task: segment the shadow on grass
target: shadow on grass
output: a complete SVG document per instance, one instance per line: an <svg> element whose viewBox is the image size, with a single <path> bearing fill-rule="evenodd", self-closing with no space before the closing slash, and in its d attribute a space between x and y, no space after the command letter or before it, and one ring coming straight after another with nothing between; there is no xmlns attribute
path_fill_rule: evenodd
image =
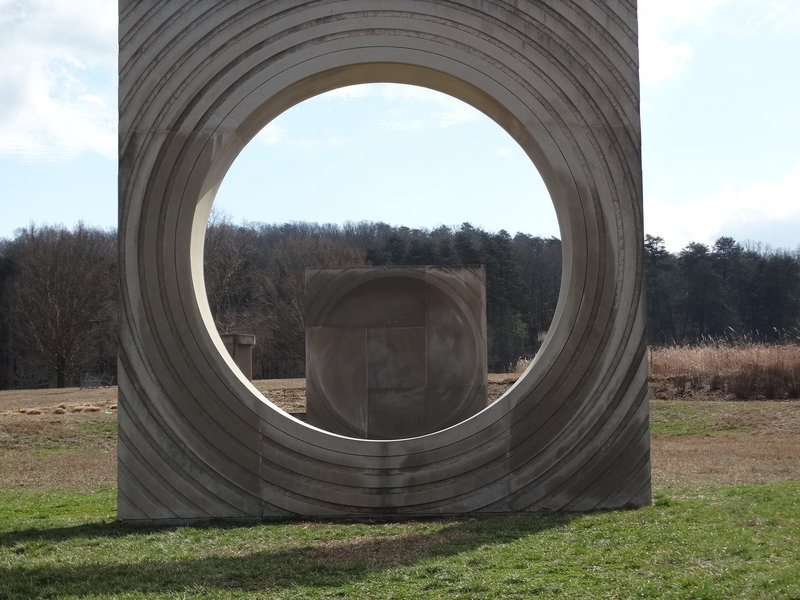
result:
<svg viewBox="0 0 800 600"><path fill-rule="evenodd" d="M180 526L132 526L117 522L108 522L106 523L93 523L69 527L35 528L24 529L13 531L0 532L0 548L17 546L26 542L41 541L62 542L74 539L113 538L174 531ZM193 526L196 529L214 528L218 529L242 527L241 523L234 524L211 522Z"/></svg>
<svg viewBox="0 0 800 600"><path fill-rule="evenodd" d="M114 595L128 593L173 593L190 590L273 591L284 588L307 587L335 587L396 566L409 565L428 557L445 557L476 549L483 545L508 543L522 537L565 525L578 515L554 514L548 515L497 517L452 522L439 531L422 533L411 532L392 536L370 537L360 536L334 540L317 539L297 547L282 547L274 550L264 549L245 554L225 543L220 544L219 555L180 560L144 560L123 564L61 565L41 564L0 569L0 597L37 599L58 596ZM14 543L22 546L24 542L44 539L56 542L82 537L107 538L140 534L150 535L163 529L146 531L117 524L108 524L49 530L29 530L13 534ZM143 538L141 552L152 554L155 549L144 547L153 543ZM270 544L269 525L257 525L265 528L264 547ZM214 539L208 539L209 552L214 552ZM3 534L0 538L7 544L11 534ZM203 541L198 540L198 546L202 552ZM139 548L130 547L131 552L140 552Z"/></svg>

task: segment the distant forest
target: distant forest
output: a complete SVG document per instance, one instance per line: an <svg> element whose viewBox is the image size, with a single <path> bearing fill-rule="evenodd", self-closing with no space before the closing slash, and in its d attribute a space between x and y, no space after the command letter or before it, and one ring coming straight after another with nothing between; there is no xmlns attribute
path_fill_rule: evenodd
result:
<svg viewBox="0 0 800 600"><path fill-rule="evenodd" d="M254 379L304 376L304 269L309 266L486 264L489 372L505 372L521 357L530 357L538 350L540 337L548 328L558 299L561 270L561 244L558 239L487 232L466 223L457 228L415 229L366 222L338 226L301 223L235 225L224 219L215 219L208 226L205 253L205 277L209 304L219 332L255 333ZM74 229L32 226L18 232L14 239L0 241L0 389L75 386L87 375L116 375L117 286L117 233L79 226ZM655 345L750 341L800 343L800 250L791 252L722 237L711 246L693 242L677 253L667 252L663 239L646 235L645 256L649 343Z"/></svg>

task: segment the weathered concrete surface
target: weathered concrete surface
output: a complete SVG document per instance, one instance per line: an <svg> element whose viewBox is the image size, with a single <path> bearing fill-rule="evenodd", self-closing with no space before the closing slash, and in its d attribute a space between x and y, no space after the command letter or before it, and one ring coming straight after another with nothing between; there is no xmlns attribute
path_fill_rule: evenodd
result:
<svg viewBox="0 0 800 600"><path fill-rule="evenodd" d="M226 349L242 373L248 380L252 380L252 359L253 347L256 342L254 334L225 334L220 336L223 343Z"/></svg>
<svg viewBox="0 0 800 600"><path fill-rule="evenodd" d="M191 2L120 1L119 227L121 317L119 371L119 518L130 522L298 516L409 516L549 510L583 510L646 504L651 499L642 281L642 206L636 4L632 1L574 2L551 1L325 0L307 2L239 0L199 0ZM345 85L376 81L418 84L453 95L483 111L509 132L536 164L552 196L563 240L562 291L548 336L529 372L503 398L464 422L422 437L383 441L345 438L301 423L266 402L234 366L214 328L204 291L202 262L204 233L215 190L240 149L272 118L306 98Z"/></svg>
<svg viewBox="0 0 800 600"><path fill-rule="evenodd" d="M487 371L485 267L429 267L353 267L310 268L306 270L306 369L307 423L343 435L375 439L407 438L431 433L456 424L485 408Z"/></svg>

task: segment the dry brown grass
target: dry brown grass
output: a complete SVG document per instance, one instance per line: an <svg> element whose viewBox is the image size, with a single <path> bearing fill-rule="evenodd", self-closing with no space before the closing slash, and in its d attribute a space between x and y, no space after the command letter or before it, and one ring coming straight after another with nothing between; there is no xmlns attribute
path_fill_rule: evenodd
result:
<svg viewBox="0 0 800 600"><path fill-rule="evenodd" d="M114 485L116 481L116 452L98 452L95 448L70 452L58 452L39 454L24 452L0 451L0 485L47 491L52 490L72 490L87 492Z"/></svg>
<svg viewBox="0 0 800 600"><path fill-rule="evenodd" d="M699 417L713 422L712 433L681 436L654 436L652 440L652 477L656 487L677 484L692 487L721 484L730 485L757 484L767 483L800 477L800 402L754 401L750 402L682 401L670 405L695 408ZM659 410L657 403L652 409Z"/></svg>
<svg viewBox="0 0 800 600"><path fill-rule="evenodd" d="M53 394L50 389L10 393L0 391L0 486L22 486L32 489L66 489L87 490L113 485L116 479L116 438L112 430L116 419L116 390L84 390L79 394L71 390L63 394ZM715 423L710 433L702 435L654 436L652 444L653 481L657 489L670 485L699 486L721 484L763 483L800 477L800 402L699 402L694 400L674 405L695 407ZM305 380L292 380L255 382L256 387L288 413L305 411ZM502 394L515 379L513 375L490 376L489 396ZM85 411L84 407L100 407L98 411ZM372 547L364 547L365 552L372 553ZM34 414L29 408L35 408L41 414Z"/></svg>
<svg viewBox="0 0 800 600"><path fill-rule="evenodd" d="M87 390L78 388L47 389L35 390L0 390L0 415L4 415L14 411L34 409L46 413L58 408L66 410L78 406L96 406L104 409L117 403L117 386L112 387Z"/></svg>
<svg viewBox="0 0 800 600"><path fill-rule="evenodd" d="M763 484L800 477L800 437L796 434L757 433L733 435L717 434L677 437L654 437L652 441L652 477L654 485L658 488L668 485L679 485L693 488L709 485L730 485Z"/></svg>
<svg viewBox="0 0 800 600"><path fill-rule="evenodd" d="M305 387L305 379L280 379L276 380L259 380L253 381L254 386L269 400L288 413L296 415L300 415L304 414L306 410Z"/></svg>
<svg viewBox="0 0 800 600"><path fill-rule="evenodd" d="M47 411L7 412L0 415L0 486L19 486L40 490L69 489L87 491L112 485L116 478L116 439L115 430L116 412L108 410L91 412L68 412L59 406ZM44 404L38 392L32 390L29 394L30 401L38 405Z"/></svg>
<svg viewBox="0 0 800 600"><path fill-rule="evenodd" d="M264 396L283 410L294 415L302 415L306 412L305 379L281 379L279 380L257 380L252 383ZM496 401L518 378L521 373L510 373L508 374L489 374L487 384L488 404Z"/></svg>
<svg viewBox="0 0 800 600"><path fill-rule="evenodd" d="M800 397L800 346L753 344L732 346L707 344L702 346L678 346L650 349L650 376L659 397L684 396L700 390L742 400L753 399L794 399Z"/></svg>

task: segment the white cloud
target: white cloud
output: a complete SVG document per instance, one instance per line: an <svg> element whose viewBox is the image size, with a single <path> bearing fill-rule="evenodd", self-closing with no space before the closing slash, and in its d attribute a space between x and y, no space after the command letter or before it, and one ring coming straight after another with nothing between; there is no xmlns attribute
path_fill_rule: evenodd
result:
<svg viewBox="0 0 800 600"><path fill-rule="evenodd" d="M378 124L378 129L386 131L401 131L414 132L427 130L432 128L432 124L429 121L413 111L409 110L392 109L388 111L385 119Z"/></svg>
<svg viewBox="0 0 800 600"><path fill-rule="evenodd" d="M289 138L285 142L290 145L301 148L318 148L335 147L339 148L347 146L351 144L352 140L346 137L336 135L329 131L324 131L320 137Z"/></svg>
<svg viewBox="0 0 800 600"><path fill-rule="evenodd" d="M754 10L749 22L751 30L761 30L773 35L777 34L795 36L800 32L800 4L795 0L759 0L758 9Z"/></svg>
<svg viewBox="0 0 800 600"><path fill-rule="evenodd" d="M660 0L639 0L639 15L640 25L655 26L662 30L670 30L688 23L699 25L706 25L716 9L733 0L672 0L668 1Z"/></svg>
<svg viewBox="0 0 800 600"><path fill-rule="evenodd" d="M410 107L409 113L415 107L418 115L415 120L423 124L423 128L445 128L476 120L482 115L478 110L458 99L434 90L418 86L404 85L382 85L382 97L388 101L402 101Z"/></svg>
<svg viewBox="0 0 800 600"><path fill-rule="evenodd" d="M782 35L797 36L800 31L800 3L796 0L639 0L640 59L642 82L649 85L656 85L686 68L695 54L690 40L692 33L688 28L693 27L696 32L724 31L735 36L760 35Z"/></svg>
<svg viewBox="0 0 800 600"><path fill-rule="evenodd" d="M313 100L351 100L365 98L375 95L377 91L376 84L358 84L335 89L324 93L314 97Z"/></svg>
<svg viewBox="0 0 800 600"><path fill-rule="evenodd" d="M469 105L453 97L425 87L403 84L373 83L353 85L335 89L314 97L310 101L338 102L346 104L369 99L372 106L383 107L384 113L375 126L379 130L416 132L454 126L473 121L482 116L480 112Z"/></svg>
<svg viewBox="0 0 800 600"><path fill-rule="evenodd" d="M0 90L0 154L32 161L55 161L68 159L84 152L95 152L111 158L116 157L116 3L105 0L78 0L71 2L56 0L0 0Z"/></svg>
<svg viewBox="0 0 800 600"><path fill-rule="evenodd" d="M691 44L685 41L673 45L657 37L643 37L640 42L640 52L641 76L644 84L655 85L681 71L690 60L694 54Z"/></svg>
<svg viewBox="0 0 800 600"><path fill-rule="evenodd" d="M390 84L382 83L380 84L375 84L375 89L382 99L389 102L407 101L427 103L438 102L443 95L439 92L421 86L402 84Z"/></svg>
<svg viewBox="0 0 800 600"><path fill-rule="evenodd" d="M766 180L739 187L728 185L722 186L704 198L678 203L666 201L659 197L648 198L645 203L645 232L663 237L669 250L676 251L692 241L709 244L722 235L729 235L739 240L752 239L756 240L767 231L793 231L792 238L776 239L773 243L790 247L797 245L800 241L796 234L800 229L800 165L778 181Z"/></svg>
<svg viewBox="0 0 800 600"><path fill-rule="evenodd" d="M704 26L708 23L715 11L729 0L641 0L639 4L640 66L641 77L644 84L655 85L684 69L694 55L694 50L690 42L684 39L674 39L680 28L686 25Z"/></svg>
<svg viewBox="0 0 800 600"><path fill-rule="evenodd" d="M267 145L274 145L280 143L286 139L286 130L274 121L273 121L268 124L256 135L254 139Z"/></svg>
<svg viewBox="0 0 800 600"><path fill-rule="evenodd" d="M345 146L351 143L350 139L336 134L329 130L320 131L317 137L292 135L288 129L280 124L281 116L276 120L271 122L267 125L255 136L254 140L262 144L269 146L281 145L308 149L330 147L340 147Z"/></svg>
<svg viewBox="0 0 800 600"><path fill-rule="evenodd" d="M483 116L478 110L467 104L453 98L445 96L445 101L441 102L442 106L442 110L433 113L433 117L437 126L443 128L454 126L473 121Z"/></svg>
<svg viewBox="0 0 800 600"><path fill-rule="evenodd" d="M458 99L440 92L419 86L376 84L377 91L388 106L386 117L379 125L379 129L397 131L424 131L432 129L446 128L474 121L483 115L478 110Z"/></svg>

